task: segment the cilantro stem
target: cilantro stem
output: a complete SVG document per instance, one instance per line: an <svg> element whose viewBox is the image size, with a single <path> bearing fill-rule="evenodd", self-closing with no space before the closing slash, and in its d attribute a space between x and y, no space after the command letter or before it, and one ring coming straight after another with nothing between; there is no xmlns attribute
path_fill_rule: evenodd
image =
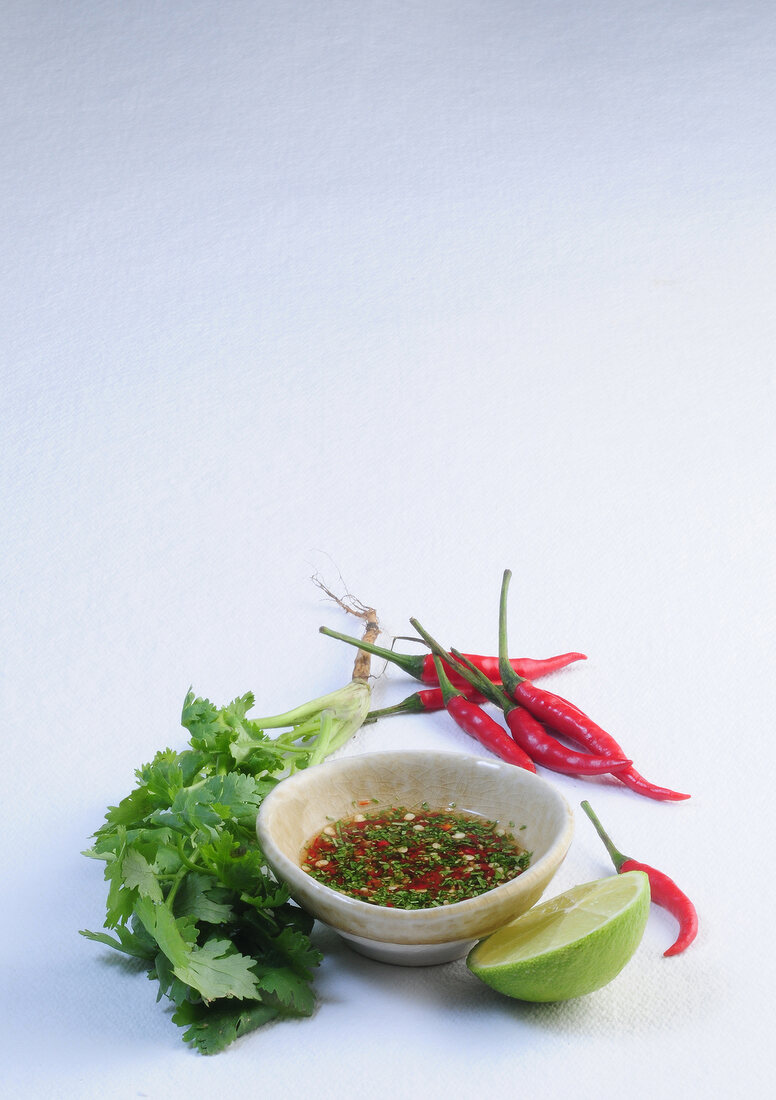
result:
<svg viewBox="0 0 776 1100"><path fill-rule="evenodd" d="M183 866L178 873L180 875L181 871L188 870L200 872L201 868L201 864L193 861L187 857L183 849L183 838L179 837L176 844L177 852ZM196 856L198 853L198 848L195 846L192 854Z"/></svg>
<svg viewBox="0 0 776 1100"><path fill-rule="evenodd" d="M310 766L317 764L321 761L328 755L330 750L329 745L332 735L334 716L334 712L330 709L326 709L321 713L320 720L320 730L317 741L310 755Z"/></svg>
<svg viewBox="0 0 776 1100"><path fill-rule="evenodd" d="M262 730L291 726L298 726L312 718L317 718L321 711L331 706L335 707L340 704L342 696L342 688L335 691L316 698L298 707L285 713L251 720Z"/></svg>
<svg viewBox="0 0 776 1100"><path fill-rule="evenodd" d="M291 743L301 739L307 739L317 734L320 728L320 718L317 714L315 717L304 722L296 726L275 738L275 743L284 746L290 745Z"/></svg>
<svg viewBox="0 0 776 1100"><path fill-rule="evenodd" d="M165 903L168 908L172 910L173 903L176 895L186 873L189 868L184 864L179 870L176 875L168 893Z"/></svg>

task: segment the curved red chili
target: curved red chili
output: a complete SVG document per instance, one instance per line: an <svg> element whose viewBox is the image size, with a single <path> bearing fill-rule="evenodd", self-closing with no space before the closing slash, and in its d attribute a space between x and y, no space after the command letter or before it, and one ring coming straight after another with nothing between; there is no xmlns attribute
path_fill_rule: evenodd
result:
<svg viewBox="0 0 776 1100"><path fill-rule="evenodd" d="M565 774L596 775L611 773L618 773L631 765L631 761L576 752L568 748L547 734L539 722L526 710L517 706L508 706L504 711L507 724L516 743L537 762L551 770Z"/></svg>
<svg viewBox="0 0 776 1100"><path fill-rule="evenodd" d="M675 791L671 789L654 784L647 780L632 767L616 774L617 778L627 787L637 793L659 801L681 801L691 798L689 794Z"/></svg>
<svg viewBox="0 0 776 1100"><path fill-rule="evenodd" d="M625 758L615 758L576 752L552 737L528 711L518 706L494 685L489 685L488 692L490 700L503 709L507 724L514 739L535 761L550 769L563 774L586 775L615 774L629 767L632 762ZM472 664L454 649L453 654L472 675L482 690L486 691L486 684Z"/></svg>
<svg viewBox="0 0 776 1100"><path fill-rule="evenodd" d="M452 687L440 660L436 658L440 685L447 711L460 728L502 759L532 772L536 771L533 761L493 718L475 703L464 697L463 693Z"/></svg>
<svg viewBox="0 0 776 1100"><path fill-rule="evenodd" d="M535 717L557 732L601 755L621 758L626 754L616 740L573 704L559 696L533 684L530 680L521 678L504 658L506 653L506 603L511 571L505 570L502 582L499 617L499 642L500 668L504 691L523 706ZM617 772L617 778L635 792L657 800L678 801L691 797L651 783L631 767Z"/></svg>
<svg viewBox="0 0 776 1100"><path fill-rule="evenodd" d="M452 651L464 675L472 674L472 686L482 691L489 700L502 708L514 742L534 761L542 764L552 770L568 774L603 774L629 767L632 762L626 759L617 760L575 752L553 738L525 711L514 704L470 662L459 653ZM440 677L443 693L449 692L450 686L442 665L441 653L449 663L451 658L416 620L410 622L431 648ZM497 729L502 729L495 723Z"/></svg>
<svg viewBox="0 0 776 1100"><path fill-rule="evenodd" d="M507 693L539 719L558 732L576 741L591 747L595 746L595 750L603 755L622 756L622 750L615 739L565 699L524 679L515 682L514 686L504 685Z"/></svg>
<svg viewBox="0 0 776 1100"><path fill-rule="evenodd" d="M522 658L510 658L509 662L514 671L526 678L538 678L559 670L576 661L587 659L585 654L572 652L542 659ZM497 683L501 682L498 657L473 654L465 654L466 658L482 672L491 681ZM428 654L423 657L424 662L420 679L426 683L439 683L432 654ZM443 662L447 674L452 684L457 687L468 686L464 677L450 664Z"/></svg>
<svg viewBox="0 0 776 1100"><path fill-rule="evenodd" d="M322 625L320 632L384 659L396 665L411 676L425 683L439 684L431 654L405 654L334 631ZM529 678L537 678L563 668L576 661L587 659L585 654L571 652L542 659L522 658L510 658L511 665L519 675ZM468 658L490 679L500 682L499 661L497 657L467 654ZM466 688L470 685L454 666L444 662L449 677L454 686Z"/></svg>
<svg viewBox="0 0 776 1100"><path fill-rule="evenodd" d="M574 733L569 726L562 732L571 740L595 753L621 758L625 756L625 752L613 737L585 715L581 710L572 703L550 692L543 693L551 701L549 705L554 705L554 700L564 704L578 715L580 720ZM657 785L647 780L632 766L617 773L617 779L634 792L659 801L679 801L688 799L690 795Z"/></svg>
<svg viewBox="0 0 776 1100"><path fill-rule="evenodd" d="M446 709L458 726L502 759L530 771L535 772L536 768L532 759L506 732L498 723L479 706L460 695L450 697Z"/></svg>
<svg viewBox="0 0 776 1100"><path fill-rule="evenodd" d="M649 879L652 901L672 914L679 923L679 933L674 943L664 952L664 957L678 954L685 950L697 935L698 927L697 912L692 902L666 874L650 866L623 855L614 845L589 803L583 800L581 806L593 824L607 849L618 873L624 873L631 870L640 870L647 874Z"/></svg>
<svg viewBox="0 0 776 1100"><path fill-rule="evenodd" d="M629 767L633 762L625 758L580 753L568 748L549 735L528 711L518 706L501 690L484 676L464 654L452 649L452 653L462 673L476 689L482 691L490 701L501 707L505 714L507 724L514 739L535 761L554 771L574 775L598 775L618 772ZM410 623L430 647L437 665L441 668L440 655L445 652L414 618ZM506 670L512 677L517 676L509 666L506 657L506 629L503 620L500 626L499 649L502 680ZM444 655L448 662L451 655Z"/></svg>
<svg viewBox="0 0 776 1100"><path fill-rule="evenodd" d="M631 870L643 870L649 877L652 899L657 904L672 914L678 922L680 927L679 935L673 944L663 952L664 956L672 956L683 952L696 937L698 929L698 918L695 906L670 877L652 867L632 859L625 859L619 869L622 873Z"/></svg>

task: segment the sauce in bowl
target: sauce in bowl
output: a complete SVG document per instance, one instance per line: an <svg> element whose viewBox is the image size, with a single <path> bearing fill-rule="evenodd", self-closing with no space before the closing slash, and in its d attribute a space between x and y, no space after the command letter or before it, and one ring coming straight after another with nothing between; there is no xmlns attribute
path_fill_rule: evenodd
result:
<svg viewBox="0 0 776 1100"><path fill-rule="evenodd" d="M446 905L475 897L520 875L529 865L531 854L520 847L515 838L495 821L451 810L432 810L425 806L417 811L396 807L367 814L362 813L330 823L304 846L301 868L317 880L342 893L376 905L405 909L418 909Z"/></svg>

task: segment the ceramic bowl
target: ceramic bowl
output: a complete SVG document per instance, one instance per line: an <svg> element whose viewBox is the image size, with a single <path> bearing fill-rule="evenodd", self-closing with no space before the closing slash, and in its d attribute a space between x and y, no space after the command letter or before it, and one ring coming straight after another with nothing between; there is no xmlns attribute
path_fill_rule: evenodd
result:
<svg viewBox="0 0 776 1100"><path fill-rule="evenodd" d="M463 956L474 942L528 910L540 897L568 852L573 830L573 816L564 798L551 783L514 765L464 754L415 750L367 753L324 762L285 779L264 798L257 820L257 835L269 866L287 885L294 900L316 918L333 928L358 952L384 962L408 965L431 965ZM477 814L506 826L513 821L520 846L532 853L531 864L520 876L477 897L443 906L412 910L380 906L345 895L312 878L300 866L304 846L330 821L354 815L363 799L372 799L369 812L393 807L446 809L454 802L457 812Z"/></svg>

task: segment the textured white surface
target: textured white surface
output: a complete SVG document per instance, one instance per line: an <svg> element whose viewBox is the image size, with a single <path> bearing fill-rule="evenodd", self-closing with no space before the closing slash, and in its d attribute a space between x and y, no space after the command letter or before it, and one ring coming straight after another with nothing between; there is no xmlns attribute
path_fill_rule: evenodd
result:
<svg viewBox="0 0 776 1100"><path fill-rule="evenodd" d="M774 308L774 12L770 2L406 2L31 3L4 5L0 65L3 94L2 487L3 652L2 1077L9 1097L121 1097L401 1095L759 1096L772 1078L773 888L768 853L773 778ZM325 932L315 1017L265 1029L210 1061L187 1051L146 979L76 933L99 922L105 897L98 867L77 854L142 763L164 744L179 745L178 711L188 685L220 702L252 688L267 714L339 686L352 656L315 629L350 626L307 580L314 570L378 607L386 632L404 635L411 614L446 641L477 651L493 649L499 576L512 567L511 649L535 656L579 647L591 658L551 682L613 731L650 778L693 792L688 804L661 806L596 781L556 780L574 807L587 795L624 850L671 873L697 901L701 933L685 956L662 959L674 922L655 912L636 958L612 985L584 1001L536 1008L502 1000L455 964L429 970L397 970L358 957ZM363 730L347 751L397 747L464 748L467 740L440 717L394 719ZM575 841L556 881L559 887L607 873L606 854L578 809ZM396 701L414 688L392 672L375 684L380 701Z"/></svg>

